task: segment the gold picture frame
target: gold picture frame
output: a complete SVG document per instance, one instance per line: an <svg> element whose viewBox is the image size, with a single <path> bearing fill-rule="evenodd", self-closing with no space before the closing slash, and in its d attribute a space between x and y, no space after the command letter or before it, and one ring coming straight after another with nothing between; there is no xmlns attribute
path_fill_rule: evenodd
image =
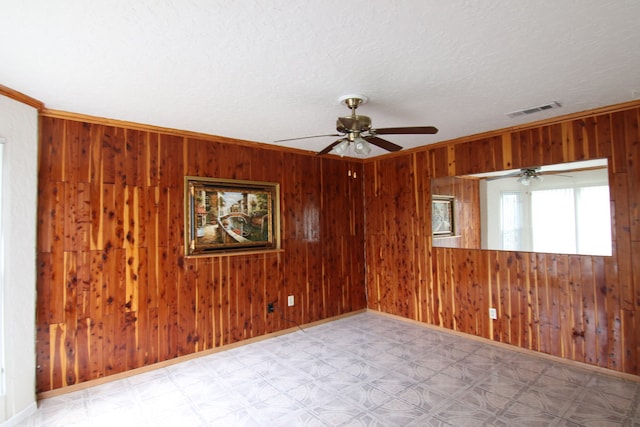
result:
<svg viewBox="0 0 640 427"><path fill-rule="evenodd" d="M280 196L278 183L214 178L207 178L187 176L185 180L185 256L196 256L280 250Z"/></svg>

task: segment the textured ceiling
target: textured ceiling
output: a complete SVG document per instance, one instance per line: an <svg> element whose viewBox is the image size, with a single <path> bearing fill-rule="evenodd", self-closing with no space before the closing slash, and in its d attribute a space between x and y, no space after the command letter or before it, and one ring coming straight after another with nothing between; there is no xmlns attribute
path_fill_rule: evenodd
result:
<svg viewBox="0 0 640 427"><path fill-rule="evenodd" d="M374 127L434 125L441 130L437 135L384 137L408 148L640 98L640 0L447 0L313 0L249 0L234 1L212 0L60 0L0 0L0 83L43 101L47 108L267 143L286 138L335 132L335 118L349 113L337 100L342 94L363 93L370 100L357 111L372 118ZM554 101L560 102L563 107L511 120L505 113ZM335 140L332 136L288 142L279 145L318 151ZM370 155L385 153L375 149Z"/></svg>

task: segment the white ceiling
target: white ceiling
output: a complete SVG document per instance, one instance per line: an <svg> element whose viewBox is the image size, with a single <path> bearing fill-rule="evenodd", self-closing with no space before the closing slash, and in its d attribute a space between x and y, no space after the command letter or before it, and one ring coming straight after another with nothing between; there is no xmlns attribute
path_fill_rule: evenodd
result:
<svg viewBox="0 0 640 427"><path fill-rule="evenodd" d="M441 129L437 135L407 136L388 135L384 138L409 148L640 98L640 0L395 0L60 0L0 0L0 83L44 102L47 108L267 143L286 138L335 133L335 119L350 113L337 99L344 94L362 93L370 100L357 111L372 118L374 128L433 125ZM319 151L337 138L326 137L279 143L283 146ZM559 101L563 107L511 120L504 114L553 101ZM385 153L375 149L370 155Z"/></svg>

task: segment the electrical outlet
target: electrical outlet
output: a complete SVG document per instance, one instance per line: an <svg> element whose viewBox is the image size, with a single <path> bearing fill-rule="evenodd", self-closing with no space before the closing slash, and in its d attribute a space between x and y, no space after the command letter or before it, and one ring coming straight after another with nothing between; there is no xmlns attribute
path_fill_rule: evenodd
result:
<svg viewBox="0 0 640 427"><path fill-rule="evenodd" d="M288 306L294 306L294 295L289 295L288 298Z"/></svg>
<svg viewBox="0 0 640 427"><path fill-rule="evenodd" d="M497 310L494 308L489 308L489 315L490 319L492 319L496 320L497 318Z"/></svg>
<svg viewBox="0 0 640 427"><path fill-rule="evenodd" d="M274 312L274 303L268 303L267 308L267 312L270 313Z"/></svg>

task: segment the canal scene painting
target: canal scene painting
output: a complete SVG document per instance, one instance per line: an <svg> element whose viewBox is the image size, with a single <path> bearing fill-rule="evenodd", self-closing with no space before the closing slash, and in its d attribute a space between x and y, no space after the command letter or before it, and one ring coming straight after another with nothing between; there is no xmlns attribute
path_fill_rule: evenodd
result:
<svg viewBox="0 0 640 427"><path fill-rule="evenodd" d="M185 236L187 240L187 255L200 255L221 252L265 250L279 249L278 228L279 187L277 183L271 183L187 177L185 181L185 202L187 221L185 229Z"/></svg>

